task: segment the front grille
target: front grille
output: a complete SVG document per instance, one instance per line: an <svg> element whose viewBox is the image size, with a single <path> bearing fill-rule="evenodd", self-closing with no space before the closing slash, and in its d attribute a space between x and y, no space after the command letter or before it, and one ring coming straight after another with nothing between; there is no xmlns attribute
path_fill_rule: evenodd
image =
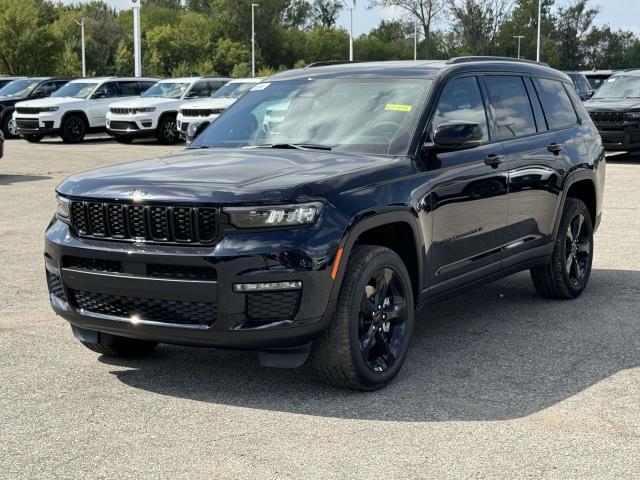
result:
<svg viewBox="0 0 640 480"><path fill-rule="evenodd" d="M34 130L32 129L38 129L39 127L39 121L36 119L24 119L16 118L16 124L18 128Z"/></svg>
<svg viewBox="0 0 640 480"><path fill-rule="evenodd" d="M141 320L146 320L164 323L204 325L210 325L214 323L217 317L217 305L213 303L165 300L131 297L77 290L71 290L70 294L75 307L88 312L126 318L137 316Z"/></svg>
<svg viewBox="0 0 640 480"><path fill-rule="evenodd" d="M201 280L214 281L217 277L216 270L212 268L208 267L181 265L157 264L149 264L147 267L147 276L152 277L192 280Z"/></svg>
<svg viewBox="0 0 640 480"><path fill-rule="evenodd" d="M247 294L247 317L252 320L288 320L293 319L297 311L300 298L300 291L288 291L284 292L252 293Z"/></svg>
<svg viewBox="0 0 640 480"><path fill-rule="evenodd" d="M184 116L195 117L204 117L215 114L218 114L222 112L222 109L181 109L180 111Z"/></svg>
<svg viewBox="0 0 640 480"><path fill-rule="evenodd" d="M188 244L210 244L216 239L218 210L214 208L202 207L146 205L132 205L102 202L71 201L70 211L72 228L79 235L85 237L120 240L166 242Z"/></svg>
<svg viewBox="0 0 640 480"><path fill-rule="evenodd" d="M110 112L114 114L119 114L124 115L133 114L137 113L137 109L133 108L114 107L110 107Z"/></svg>
<svg viewBox="0 0 640 480"><path fill-rule="evenodd" d="M16 107L16 112L19 114L38 114L42 112L42 109L38 107Z"/></svg>
<svg viewBox="0 0 640 480"><path fill-rule="evenodd" d="M100 272L117 273L122 273L122 267L121 262L117 261L69 256L64 256L62 260L64 267Z"/></svg>
<svg viewBox="0 0 640 480"><path fill-rule="evenodd" d="M140 130L135 122L115 121L110 121L109 126L110 130Z"/></svg>
<svg viewBox="0 0 640 480"><path fill-rule="evenodd" d="M64 291L63 285L60 276L47 271L46 274L48 289L51 294L64 301L66 301L66 297Z"/></svg>
<svg viewBox="0 0 640 480"><path fill-rule="evenodd" d="M600 125L604 127L623 128L624 113L620 112L589 112L590 117L596 125Z"/></svg>

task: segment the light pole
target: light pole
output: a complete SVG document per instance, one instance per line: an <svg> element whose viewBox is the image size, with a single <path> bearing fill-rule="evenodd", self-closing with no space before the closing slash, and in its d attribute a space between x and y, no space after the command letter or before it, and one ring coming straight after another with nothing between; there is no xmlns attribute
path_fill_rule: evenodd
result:
<svg viewBox="0 0 640 480"><path fill-rule="evenodd" d="M132 0L133 4L133 11L134 33L134 56L135 76L138 77L142 76L141 69L141 37L140 14L140 3L136 0Z"/></svg>
<svg viewBox="0 0 640 480"><path fill-rule="evenodd" d="M350 27L349 50L349 61L353 61L353 13L356 6L356 0L353 0L351 7L346 0L342 0L345 6L350 12Z"/></svg>
<svg viewBox="0 0 640 480"><path fill-rule="evenodd" d="M418 26L418 24L417 17L414 21L414 61L417 61L417 44L418 30L417 32Z"/></svg>
<svg viewBox="0 0 640 480"><path fill-rule="evenodd" d="M517 35L512 37L518 39L517 58L520 59L521 43L521 39L525 38L525 37L521 35Z"/></svg>
<svg viewBox="0 0 640 480"><path fill-rule="evenodd" d="M252 32L251 36L252 52L252 77L255 77L255 8L260 6L259 4L253 3L251 5L251 22Z"/></svg>
<svg viewBox="0 0 640 480"><path fill-rule="evenodd" d="M538 11L537 32L537 38L536 57L536 61L539 62L540 60L540 47L541 25L541 4L542 0L538 0Z"/></svg>
<svg viewBox="0 0 640 480"><path fill-rule="evenodd" d="M82 78L86 77L86 67L85 44L85 25L84 18L81 18L81 22L75 21L81 28L81 45L82 65Z"/></svg>

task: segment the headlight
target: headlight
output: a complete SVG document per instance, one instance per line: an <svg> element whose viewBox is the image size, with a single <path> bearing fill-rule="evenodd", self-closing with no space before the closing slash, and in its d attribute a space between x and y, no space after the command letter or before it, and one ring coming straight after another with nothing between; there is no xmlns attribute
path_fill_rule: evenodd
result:
<svg viewBox="0 0 640 480"><path fill-rule="evenodd" d="M156 107L144 107L146 108L141 108L137 109L137 112L140 113L147 113L154 112L156 109Z"/></svg>
<svg viewBox="0 0 640 480"><path fill-rule="evenodd" d="M311 203L290 205L257 207L235 207L225 208L224 212L228 214L233 225L239 228L254 228L287 227L309 225L315 222L319 216L323 208L323 204L319 202L313 202Z"/></svg>
<svg viewBox="0 0 640 480"><path fill-rule="evenodd" d="M640 119L640 111L636 112L628 112L624 114L625 118L632 119Z"/></svg>
<svg viewBox="0 0 640 480"><path fill-rule="evenodd" d="M70 199L66 198L59 195L57 197L57 205L56 214L59 219L68 223L70 214Z"/></svg>
<svg viewBox="0 0 640 480"><path fill-rule="evenodd" d="M45 112L54 112L58 110L60 108L58 107L44 107L40 109L42 110L40 111Z"/></svg>

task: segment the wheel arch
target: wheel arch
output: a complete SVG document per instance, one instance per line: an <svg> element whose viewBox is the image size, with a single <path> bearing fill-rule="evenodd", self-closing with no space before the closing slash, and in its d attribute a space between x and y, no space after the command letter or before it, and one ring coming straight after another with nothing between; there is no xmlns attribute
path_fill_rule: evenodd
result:
<svg viewBox="0 0 640 480"><path fill-rule="evenodd" d="M421 232L416 215L408 210L393 210L364 217L352 223L339 247L338 251L341 252L331 295L331 300L336 299L340 291L349 259L354 247L359 244L377 245L389 248L399 255L405 264L411 278L414 300L418 305L423 291L423 278L424 271L423 260L423 242Z"/></svg>
<svg viewBox="0 0 640 480"><path fill-rule="evenodd" d="M593 226L595 231L597 226L599 211L595 174L587 170L580 170L574 172L569 178L563 191L562 199L557 214L553 234L554 239L557 234L567 198L576 198L582 200L586 205L589 211Z"/></svg>
<svg viewBox="0 0 640 480"><path fill-rule="evenodd" d="M82 117L85 122L87 126L87 128L91 128L91 126L87 115L84 111L80 110L70 110L72 111L65 112L62 117L61 120L60 124L60 128L63 128L63 126L68 117L74 115Z"/></svg>

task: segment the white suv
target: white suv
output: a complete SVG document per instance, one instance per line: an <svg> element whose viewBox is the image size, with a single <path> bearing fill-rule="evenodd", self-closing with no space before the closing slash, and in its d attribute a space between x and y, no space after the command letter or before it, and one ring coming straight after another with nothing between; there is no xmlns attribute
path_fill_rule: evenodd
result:
<svg viewBox="0 0 640 480"><path fill-rule="evenodd" d="M17 103L14 116L19 134L29 141L34 142L40 141L44 136L61 136L65 143L77 143L82 141L87 133L105 131L107 106L117 98L136 97L156 83L158 79L148 78L85 78L71 81L47 98Z"/></svg>
<svg viewBox="0 0 640 480"><path fill-rule="evenodd" d="M184 103L180 105L177 117L177 126L182 136L186 136L187 130L190 123L205 124L209 124L247 91L263 80L263 78L238 78L230 81L223 87L214 93L210 98Z"/></svg>
<svg viewBox="0 0 640 480"><path fill-rule="evenodd" d="M106 117L107 127L107 132L119 142L124 143L129 143L136 137L155 136L161 144L174 144L179 138L176 126L176 116L178 112L178 107L187 99L191 99L208 97L228 82L228 78L189 77L163 80L155 84L139 98L110 104Z"/></svg>

